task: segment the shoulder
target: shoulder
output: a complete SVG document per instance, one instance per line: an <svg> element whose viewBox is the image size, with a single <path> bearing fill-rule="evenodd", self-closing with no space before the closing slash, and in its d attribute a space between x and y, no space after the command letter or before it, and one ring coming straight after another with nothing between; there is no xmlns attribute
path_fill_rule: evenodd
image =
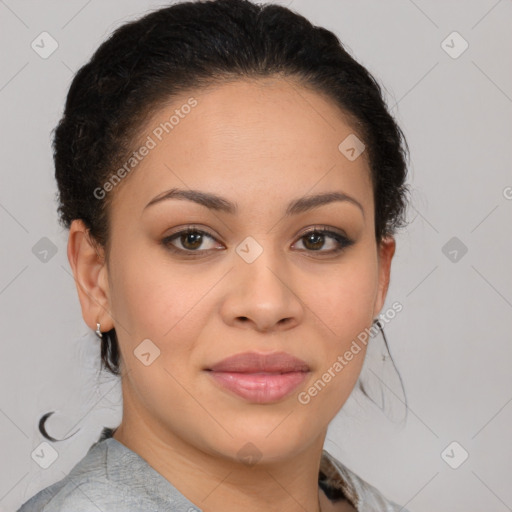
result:
<svg viewBox="0 0 512 512"><path fill-rule="evenodd" d="M339 484L343 491L349 498L358 512L409 512L407 509L386 498L379 490L363 479L333 456L324 450L323 453L325 458L336 468L337 472L341 478ZM331 483L334 479L335 478L331 478Z"/></svg>
<svg viewBox="0 0 512 512"><path fill-rule="evenodd" d="M63 480L40 491L22 505L18 512L97 512L101 511L118 512L133 512L142 510L149 512L155 512L159 510L155 503L147 499L134 490L126 488L121 488L106 481L94 480L72 482L64 478Z"/></svg>
<svg viewBox="0 0 512 512"><path fill-rule="evenodd" d="M75 512L96 512L101 509L101 505L96 503L98 491L102 492L102 502L104 501L105 493L105 489L102 482L94 481L84 481L83 478L73 483L68 476L61 480L43 489L29 499L19 508L18 512L56 512L72 510Z"/></svg>
<svg viewBox="0 0 512 512"><path fill-rule="evenodd" d="M117 466L124 461L121 454L109 449L109 442L101 441L93 444L87 453L71 470L63 479L41 490L21 505L17 512L97 512L101 510L110 512L135 510L156 511L154 504L146 499L139 491L137 478L132 478L133 485L128 485L126 481L117 478Z"/></svg>

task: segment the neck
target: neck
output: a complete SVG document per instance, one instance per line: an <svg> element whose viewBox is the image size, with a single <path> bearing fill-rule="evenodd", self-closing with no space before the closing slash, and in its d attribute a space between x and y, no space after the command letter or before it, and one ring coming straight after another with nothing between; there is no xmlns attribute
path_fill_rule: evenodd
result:
<svg viewBox="0 0 512 512"><path fill-rule="evenodd" d="M123 421L114 434L114 438L139 455L154 469L170 482L181 494L205 512L237 512L241 510L248 512L258 512L262 510L280 512L321 512L320 502L325 511L328 500L318 486L318 476L322 451L326 430L303 450L293 453L288 458L266 463L259 462L253 465L244 464L240 461L210 453L188 443L175 433L136 418L123 416Z"/></svg>

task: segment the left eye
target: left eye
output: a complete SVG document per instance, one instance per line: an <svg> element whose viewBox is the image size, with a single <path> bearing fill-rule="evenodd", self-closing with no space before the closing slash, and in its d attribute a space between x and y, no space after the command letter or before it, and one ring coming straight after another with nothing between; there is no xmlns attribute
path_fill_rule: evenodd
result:
<svg viewBox="0 0 512 512"><path fill-rule="evenodd" d="M304 233L299 240L305 240L306 249L311 248L312 252L335 253L340 252L354 243L354 242L343 235L325 228L318 229L318 228ZM319 248L325 246L325 240L326 238L331 240L331 245L335 245L333 249L320 251Z"/></svg>
<svg viewBox="0 0 512 512"><path fill-rule="evenodd" d="M352 245L355 242L340 233L324 228L315 228L303 234L299 239L302 243L305 249L300 249L310 252L333 253L337 253ZM215 237L204 231L194 228L188 228L163 239L162 242L165 247L174 252L192 255L191 253L199 253L214 249L214 247L199 250L207 238L215 242ZM324 248L326 239L330 239L332 248L326 250L320 250ZM175 241L180 243L182 248L176 246Z"/></svg>

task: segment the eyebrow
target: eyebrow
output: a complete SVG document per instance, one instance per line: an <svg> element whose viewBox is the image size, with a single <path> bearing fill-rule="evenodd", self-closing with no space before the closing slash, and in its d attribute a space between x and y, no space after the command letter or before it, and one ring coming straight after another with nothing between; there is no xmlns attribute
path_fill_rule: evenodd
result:
<svg viewBox="0 0 512 512"><path fill-rule="evenodd" d="M188 200L204 206L209 209L224 212L233 215L238 212L238 208L237 204L215 194L196 190L187 190L174 188L160 194L151 200L144 208L144 210L153 205L171 199ZM346 193L336 191L305 196L291 201L288 205L284 215L289 216L302 213L318 207L324 205L334 202L348 202L353 204L360 209L364 218L365 214L364 209L360 202Z"/></svg>

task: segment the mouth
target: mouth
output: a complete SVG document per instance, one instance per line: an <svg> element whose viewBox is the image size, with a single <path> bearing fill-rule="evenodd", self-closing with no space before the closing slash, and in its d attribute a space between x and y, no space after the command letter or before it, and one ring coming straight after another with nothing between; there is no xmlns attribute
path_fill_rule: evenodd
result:
<svg viewBox="0 0 512 512"><path fill-rule="evenodd" d="M266 403L273 403L288 397L306 378L309 372L264 373L221 372L211 371L209 373L214 381L224 389L241 397L248 401L261 404Z"/></svg>
<svg viewBox="0 0 512 512"><path fill-rule="evenodd" d="M251 402L260 404L269 403L274 403L287 397L306 379L311 370L308 364L304 361L284 352L269 354L260 354L252 352L232 356L217 363L205 370L221 389Z"/></svg>

